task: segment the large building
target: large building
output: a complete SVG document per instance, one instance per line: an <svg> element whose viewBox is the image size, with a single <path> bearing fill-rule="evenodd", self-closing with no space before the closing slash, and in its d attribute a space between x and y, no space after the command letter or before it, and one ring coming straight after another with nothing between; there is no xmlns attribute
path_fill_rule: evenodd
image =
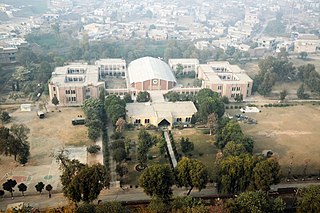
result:
<svg viewBox="0 0 320 213"><path fill-rule="evenodd" d="M167 90L171 89L177 85L176 79L172 71L168 65L164 62L162 60L150 57L145 57L134 60L130 63L128 67L128 79L131 87L138 91L153 90Z"/></svg>
<svg viewBox="0 0 320 213"><path fill-rule="evenodd" d="M105 89L105 83L99 81L98 66L76 63L61 67L57 67L52 74L52 78L49 82L49 94L51 99L55 96L57 97L61 105L67 105L72 106L82 105L85 100L91 98L98 98L101 91Z"/></svg>
<svg viewBox="0 0 320 213"><path fill-rule="evenodd" d="M197 68L199 65L199 60L194 58L187 59L187 58L178 59L169 59L168 62L169 65L172 70L172 71L176 72L178 67L181 66L182 66L183 69L182 70L183 74L186 74L192 71L196 72Z"/></svg>
<svg viewBox="0 0 320 213"><path fill-rule="evenodd" d="M126 122L136 125L148 125L150 124L158 127L165 126L170 126L178 124L189 124L193 115L197 112L197 110L192 101L188 101L184 102L164 102L130 103L126 105Z"/></svg>
<svg viewBox="0 0 320 213"><path fill-rule="evenodd" d="M253 80L246 74L244 70L240 69L237 65L231 65L227 62L212 62L208 64L203 64L199 66L198 71L198 78L202 80L202 88L208 88L218 93L222 96L226 96L230 99L236 98L235 97L242 94L244 99L251 95Z"/></svg>
<svg viewBox="0 0 320 213"><path fill-rule="evenodd" d="M101 78L108 76L120 76L125 77L126 75L126 62L124 59L114 58L109 58L107 59L101 59L95 62L95 66L96 64L98 66L99 74Z"/></svg>

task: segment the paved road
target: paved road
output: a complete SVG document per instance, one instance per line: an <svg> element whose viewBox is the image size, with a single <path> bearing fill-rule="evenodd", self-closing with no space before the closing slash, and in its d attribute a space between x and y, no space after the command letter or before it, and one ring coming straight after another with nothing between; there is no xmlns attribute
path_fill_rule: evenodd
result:
<svg viewBox="0 0 320 213"><path fill-rule="evenodd" d="M14 193L19 196L12 200L7 193L5 198L0 199L0 210L4 210L8 204L19 202L24 202L27 206L28 204L36 208L44 209L48 207L56 207L66 205L69 203L62 193L54 194L53 193L52 198L48 198L48 194L44 192L41 196L37 195L32 195L28 196L28 191L25 197L22 197L20 193ZM121 189L115 189L103 190L97 200L108 201L135 201L148 200L151 198L143 192L142 188L132 189L128 189L124 190L120 188ZM313 183L309 182L302 182L296 183L290 182L292 183L283 183L271 186L271 190L276 190L279 188L292 187L296 187L301 188L310 185L320 185L320 182ZM217 191L215 187L211 184L205 189L200 192L195 189L191 192L191 196L199 196L197 197L212 195L217 195ZM184 196L188 193L188 189L184 188L179 188L173 187L173 192L174 196Z"/></svg>

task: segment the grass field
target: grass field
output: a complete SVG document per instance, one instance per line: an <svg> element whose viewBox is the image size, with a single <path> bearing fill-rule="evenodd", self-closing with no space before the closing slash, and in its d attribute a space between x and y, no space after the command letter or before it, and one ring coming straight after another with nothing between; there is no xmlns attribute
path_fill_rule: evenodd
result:
<svg viewBox="0 0 320 213"><path fill-rule="evenodd" d="M209 134L203 134L201 130L190 128L180 130L176 129L172 130L172 132L176 145L178 153L182 154L180 145L180 141L181 137L187 138L188 137L190 141L194 143L194 151L191 152L192 155L191 158L197 159L204 163L207 167L210 175L212 177L216 174L214 170L214 168L215 158L218 151L214 144L214 136L210 136Z"/></svg>
<svg viewBox="0 0 320 213"><path fill-rule="evenodd" d="M308 104L283 108L261 108L262 112L260 113L247 113L246 115L255 119L258 121L258 125L240 124L245 134L252 136L255 142L254 148L254 152L259 153L263 150L270 149L274 152L281 165L283 174L287 174L290 163L292 160L292 170L293 174L302 174L306 162L308 162L307 173L310 174L318 174L320 170L320 148L319 144L320 132L319 130L320 126L320 106ZM234 109L231 113L235 113Z"/></svg>
<svg viewBox="0 0 320 213"><path fill-rule="evenodd" d="M124 184L133 185L138 185L138 181L140 174L142 173L135 170L135 166L139 163L138 162L136 154L138 139L139 130L131 130L133 131L128 130L130 131L125 131L124 135L126 139L130 139L130 140L135 142L136 146L135 147L131 147L129 157L131 157L131 161L126 162L127 164L129 173L125 176L122 180ZM150 148L150 149L148 153L148 156L153 156L152 159L148 159L147 163L149 167L150 166L157 163L164 164L169 164L169 163L168 159L163 156L160 155L159 148L157 144ZM148 130L149 133L153 135L158 135L160 138L160 132L159 132L152 130Z"/></svg>

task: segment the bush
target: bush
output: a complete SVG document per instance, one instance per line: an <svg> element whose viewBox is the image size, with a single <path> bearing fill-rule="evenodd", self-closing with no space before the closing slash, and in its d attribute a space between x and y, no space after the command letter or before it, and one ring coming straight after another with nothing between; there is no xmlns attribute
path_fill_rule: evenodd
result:
<svg viewBox="0 0 320 213"><path fill-rule="evenodd" d="M210 130L208 129L204 129L200 131L204 134L210 134Z"/></svg>
<svg viewBox="0 0 320 213"><path fill-rule="evenodd" d="M233 109L233 106L230 106L230 109Z"/></svg>
<svg viewBox="0 0 320 213"><path fill-rule="evenodd" d="M87 148L87 152L92 153L90 154L95 154L99 152L101 149L102 148L98 145L92 145Z"/></svg>
<svg viewBox="0 0 320 213"><path fill-rule="evenodd" d="M234 109L238 109L238 106L234 106Z"/></svg>
<svg viewBox="0 0 320 213"><path fill-rule="evenodd" d="M221 101L225 104L229 104L230 102L227 96L223 96L222 98L221 96Z"/></svg>
<svg viewBox="0 0 320 213"><path fill-rule="evenodd" d="M225 106L225 109L229 109L229 106Z"/></svg>

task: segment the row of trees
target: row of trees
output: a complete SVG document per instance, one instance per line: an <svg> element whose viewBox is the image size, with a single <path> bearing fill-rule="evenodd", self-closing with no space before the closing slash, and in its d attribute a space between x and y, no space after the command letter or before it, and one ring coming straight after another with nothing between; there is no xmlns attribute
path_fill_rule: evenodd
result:
<svg viewBox="0 0 320 213"><path fill-rule="evenodd" d="M17 184L16 180L10 179L9 179L4 183L3 184L3 189L9 192L10 192L12 199L14 196L13 192L15 191L14 188ZM51 184L46 185L42 182L38 182L35 186L36 191L40 193L40 196L44 188L49 192L49 198L51 198L51 192L53 188ZM23 197L24 195L24 194L27 190L28 187L24 183L20 183L17 187L22 194ZM0 196L4 196L4 194L5 194L3 190L0 190Z"/></svg>
<svg viewBox="0 0 320 213"><path fill-rule="evenodd" d="M103 128L103 123L106 118L106 116L104 116L103 102L99 99L92 99L92 98L84 101L82 108L83 108L86 118L86 122L85 124L88 128L88 137L93 141L97 140L100 135Z"/></svg>
<svg viewBox="0 0 320 213"><path fill-rule="evenodd" d="M26 125L22 124L13 124L10 128L10 129L6 127L0 127L0 154L5 154L3 155L9 156L13 155L14 156L14 160L19 162L23 164L27 163L30 153L30 147L28 141L28 135L30 131L30 130Z"/></svg>
<svg viewBox="0 0 320 213"><path fill-rule="evenodd" d="M199 191L205 188L208 181L208 173L206 168L203 163L195 159L191 159L183 157L178 163L174 171L167 165L161 165L159 164L153 165L145 169L141 175L139 181L140 184L143 188L145 193L155 198L163 200L164 202L168 202L172 196L172 187L175 183L179 187L185 187L189 188L188 192L188 196L192 190L192 189L197 188Z"/></svg>
<svg viewBox="0 0 320 213"><path fill-rule="evenodd" d="M106 98L105 103L105 110L107 114L109 119L111 120L112 124L116 124L117 121L120 117L125 118L126 111L125 110L126 102L119 97L119 96L114 95L110 95Z"/></svg>
<svg viewBox="0 0 320 213"><path fill-rule="evenodd" d="M218 174L217 183L218 191L224 193L237 193L245 191L249 189L256 190L268 191L271 184L277 184L280 180L280 167L276 159L271 158L267 159L262 156L253 156L252 154L254 141L243 133L240 126L237 122L226 118L221 118L218 123L218 127L216 133L216 139L215 144L222 152L222 157L217 159L217 164Z"/></svg>
<svg viewBox="0 0 320 213"><path fill-rule="evenodd" d="M297 91L297 95L299 99L304 99L309 97L309 95L305 93L304 85L308 86L311 91L320 94L320 74L316 70L314 65L312 64L303 65L298 67L297 68L293 66L293 63L288 61L287 57L283 57L277 58L270 56L265 59L259 62L259 74L255 76L253 90L259 92L260 94L265 96L270 94L272 90L272 86L277 82L284 82L296 80L301 80L302 84Z"/></svg>

